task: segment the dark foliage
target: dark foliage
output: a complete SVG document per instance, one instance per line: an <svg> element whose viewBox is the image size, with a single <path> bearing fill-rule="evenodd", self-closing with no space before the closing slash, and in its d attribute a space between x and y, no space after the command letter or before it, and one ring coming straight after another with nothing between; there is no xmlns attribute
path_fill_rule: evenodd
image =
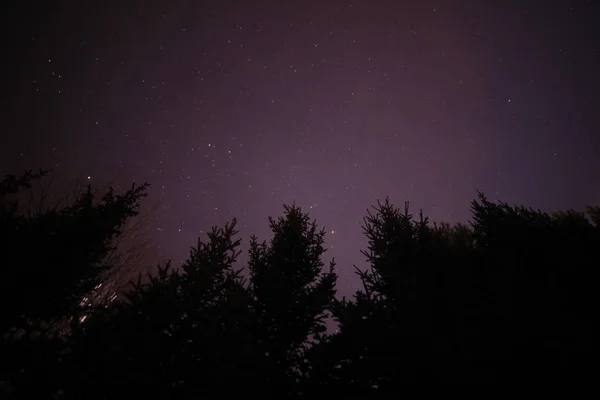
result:
<svg viewBox="0 0 600 400"><path fill-rule="evenodd" d="M46 173L42 171L37 174L27 173L19 179L9 175L0 185L0 247L3 257L0 272L0 303L12 305L3 310L0 328L1 333L29 334L45 331L55 320L79 312L82 298L101 282L100 275L111 265L103 265L103 260L110 249L110 240L121 233L120 229L127 219L137 215L138 202L145 196L147 185L134 186L122 195L116 194L112 188L105 194L100 202L94 202L94 193L90 186L70 204L62 207L51 207L25 215L19 212L19 202L8 198L19 190L29 188L32 180L41 178Z"/></svg>
<svg viewBox="0 0 600 400"><path fill-rule="evenodd" d="M325 329L325 310L333 302L335 278L331 264L329 272L321 273L324 231L319 231L297 207L286 208L285 217L270 221L274 236L269 246L252 238L250 254L250 270L251 282L247 285L233 265L239 253L240 240L236 239L235 220L221 229L214 227L206 243L199 241L197 247L191 250L189 260L175 273L168 264L146 283L137 283L125 300L97 313L88 320L74 327L68 364L74 367L64 384L65 393L74 398L110 398L113 393L133 393L150 396L160 395L169 398L192 398L199 393L218 393L222 395L241 395L258 391L272 395L291 396L301 379L299 367L305 347L311 337L318 337Z"/></svg>
<svg viewBox="0 0 600 400"><path fill-rule="evenodd" d="M472 204L473 220L471 227L430 226L422 215L415 221L406 209L402 213L386 200L365 218L365 232L369 240L369 249L364 253L372 267L366 271L358 271L364 287L352 301L339 301L334 309L334 316L340 325L340 334L330 336L313 349L313 383L317 391L326 390L349 394L361 393L371 397L386 396L404 383L498 383L587 382L591 381L593 299L592 274L600 238L598 208L588 208L588 217L581 213L569 212L552 215L529 209L490 202L482 193Z"/></svg>
<svg viewBox="0 0 600 400"><path fill-rule="evenodd" d="M2 305L15 305L3 312L3 351L10 355L3 364L4 389L33 398L106 399L127 396L186 399L258 395L276 398L321 397L327 395L376 398L398 393L403 384L538 383L546 382L583 383L591 381L593 301L592 273L600 243L600 207L590 207L585 214L571 211L553 214L489 201L481 192L472 204L473 219L470 225L431 224L422 213L414 219L407 204L401 211L386 200L367 213L363 228L370 244L364 253L370 268L357 271L363 286L351 300L335 298L336 275L333 261L325 267L325 234L298 206L285 207L283 217L268 219L274 237L267 243L251 238L246 275L234 266L240 250L235 220L221 228L214 227L205 242L200 240L182 267L160 266L155 274L137 281L125 298L82 316L78 300L96 284L109 237L118 234L124 219L135 215L138 200L144 193L144 185L119 196L110 192L96 205L86 193L71 206L24 218L7 202L2 203ZM33 333L49 321L73 316L69 333L58 340L45 334L38 340ZM30 173L22 178L8 178L0 186L5 198L38 177ZM337 333L326 333L328 314L338 323ZM26 252L35 242L36 253ZM25 333L13 335L17 326Z"/></svg>
<svg viewBox="0 0 600 400"><path fill-rule="evenodd" d="M197 247L191 250L190 258L179 271L173 271L169 265L159 268L157 276L149 279L147 283L137 282L125 301L119 302L76 327L72 340L73 348L71 364L77 368L77 387L69 387L74 381L69 379L66 392L74 398L109 398L115 393L135 393L142 395L180 398L227 384L228 375L240 370L253 373L244 358L244 353L252 352L251 343L244 342L245 328L251 321L248 314L249 299L238 272L232 268L238 253L239 240L234 241L235 221L222 229L213 228L207 243L199 242Z"/></svg>
<svg viewBox="0 0 600 400"><path fill-rule="evenodd" d="M48 365L57 358L63 347L61 338L57 337L56 327L70 318L78 318L90 311L81 308L82 300L95 286L101 283L101 274L112 266L103 263L105 257L111 249L110 244L112 239L120 234L120 229L126 220L136 215L140 200L145 196L147 185L134 186L123 194L117 194L111 189L98 201L94 201L95 194L90 186L69 205L47 205L33 208L30 204L24 204L18 194L31 188L33 182L44 177L48 171L41 171L37 173L27 172L22 177L8 176L0 183L0 253L2 257L0 267L0 301L2 305L0 321L0 337L2 350L0 380L12 387L26 384L32 391L44 385L31 385L32 376L45 375L45 379L51 379L53 370Z"/></svg>
<svg viewBox="0 0 600 400"><path fill-rule="evenodd" d="M285 206L285 217L277 219L268 219L274 235L269 247L265 242L258 243L255 237L251 238L249 267L251 279L250 290L253 299L252 308L256 323L256 330L260 351L267 356L262 365L273 395L284 396L298 391L297 385L301 380L301 370L304 366L304 351L310 339L319 340L326 329L325 324L326 312L334 302L336 277L332 260L327 271L323 273L324 230L318 230L315 221L310 222L308 214L303 214L299 208Z"/></svg>

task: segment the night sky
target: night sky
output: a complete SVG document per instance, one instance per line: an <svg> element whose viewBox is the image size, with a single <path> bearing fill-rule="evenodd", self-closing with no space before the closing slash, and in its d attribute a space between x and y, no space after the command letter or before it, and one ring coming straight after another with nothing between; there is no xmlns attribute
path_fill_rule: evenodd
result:
<svg viewBox="0 0 600 400"><path fill-rule="evenodd" d="M361 227L367 208L387 196L400 207L408 200L415 214L420 208L435 221L468 222L469 203L480 189L492 198L551 211L600 203L600 78L600 6L598 1L283 1L119 1L95 2L78 0L51 2L11 1L17 5L2 11L3 59L0 148L0 173L18 173L26 169L53 168L51 179L57 185L78 181L96 184L150 181L152 185L146 207L158 206L148 225L159 258L182 262L202 233L237 216L244 245L253 232L262 240L270 237L267 216L281 216L284 204L295 202L327 229L327 261L335 255L340 276L339 293L348 295L357 287L352 265L365 266L359 250L367 245Z"/></svg>

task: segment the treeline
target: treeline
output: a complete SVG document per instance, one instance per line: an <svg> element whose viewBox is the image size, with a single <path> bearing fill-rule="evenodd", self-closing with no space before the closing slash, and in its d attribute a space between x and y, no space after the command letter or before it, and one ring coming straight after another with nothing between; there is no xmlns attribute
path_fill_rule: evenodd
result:
<svg viewBox="0 0 600 400"><path fill-rule="evenodd" d="M89 186L71 202L35 210L24 206L18 196L46 173L42 171L0 181L0 398L112 399L125 397L177 399L259 395L275 398L320 396L330 394L375 398L402 392L402 384L432 384L587 382L592 380L592 323L595 306L593 268L597 265L600 246L600 207L589 207L586 213L570 211L552 214L490 201L481 192L471 204L472 220L469 225L436 224L385 201L377 203L363 221L369 247L362 252L371 266L366 270L357 270L363 285L351 300L336 298L336 266L325 260L325 232L298 207L285 207L282 217L268 219L274 237L269 243L251 237L248 265L236 268L240 242L234 220L198 241L181 269L159 264L157 273L138 279L123 296L108 296L91 304L87 299L111 279L110 254L127 221L136 217L148 186L144 184L119 193L111 189L100 195ZM336 333L326 332L327 318L333 318L339 326Z"/></svg>

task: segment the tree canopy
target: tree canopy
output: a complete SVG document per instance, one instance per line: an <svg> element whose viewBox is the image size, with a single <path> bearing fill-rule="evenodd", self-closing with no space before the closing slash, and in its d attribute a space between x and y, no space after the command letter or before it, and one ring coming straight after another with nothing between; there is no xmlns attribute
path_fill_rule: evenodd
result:
<svg viewBox="0 0 600 400"><path fill-rule="evenodd" d="M69 204L25 213L15 196L47 173L42 171L0 181L0 280L2 345L1 380L5 395L42 398L105 399L126 394L171 398L192 398L250 394L297 398L330 394L377 397L399 392L402 384L437 383L539 383L543 381L585 382L591 379L593 269L600 244L600 208L552 213L488 200L481 192L471 204L472 220L467 224L432 224L422 211L415 219L407 202L401 210L386 199L367 211L363 228L369 246L361 251L369 266L366 270L355 269L363 285L351 299L336 297L337 266L333 260L326 261L325 231L298 206L284 206L283 215L268 220L273 236L269 242L251 236L248 265L236 267L240 244L235 219L201 237L182 266L158 265L155 273L138 277L124 297L97 307L84 307L82 300L102 282L112 239L121 235L124 222L135 217L148 185L134 185L122 194L110 189L98 199L90 186ZM338 324L336 332L327 331L328 318ZM52 326L67 321L70 329L57 331Z"/></svg>

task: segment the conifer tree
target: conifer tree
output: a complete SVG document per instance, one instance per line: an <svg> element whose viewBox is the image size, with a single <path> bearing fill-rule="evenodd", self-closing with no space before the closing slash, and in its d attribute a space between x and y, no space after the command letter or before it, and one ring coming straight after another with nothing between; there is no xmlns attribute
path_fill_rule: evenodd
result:
<svg viewBox="0 0 600 400"><path fill-rule="evenodd" d="M224 395L233 394L241 394L249 390L246 386L252 383L255 373L253 362L256 355L253 339L250 333L252 318L250 311L250 296L241 273L241 269L236 269L234 265L240 253L239 247L242 240L234 238L238 232L235 228L237 222L235 219L220 229L214 227L207 243L198 242L198 247L192 250L189 259L182 267L180 294L183 314L177 331L172 334L179 337L183 347L180 351L185 362L178 364L180 391L191 394L207 391L217 391ZM233 385L228 383L234 378L239 384Z"/></svg>
<svg viewBox="0 0 600 400"><path fill-rule="evenodd" d="M444 224L429 226L425 218L414 221L406 208L404 214L386 202L365 219L365 232L369 240L369 249L364 253L371 265L368 270L358 272L364 286L351 301L338 301L333 311L341 332L328 337L311 351L313 384L341 393L365 393L371 397L382 396L403 383L439 382L450 383L542 382L549 377L566 382L584 382L591 377L588 366L591 362L593 301L592 275L595 249L600 243L598 208L590 207L587 214L572 212L549 214L523 207L491 202L480 193L472 204L473 218L472 226Z"/></svg>
<svg viewBox="0 0 600 400"><path fill-rule="evenodd" d="M125 300L115 302L112 307L82 323L74 330L72 366L87 366L78 370L80 383L66 391L76 398L102 398L113 393L135 391L141 395L183 398L214 390L227 394L243 391L243 386L227 385L229 379L245 379L250 382L254 373L252 347L247 338L248 327L251 320L249 313L249 297L239 270L233 269L239 251L240 240L233 237L237 234L234 221L223 228L214 227L208 235L208 242L198 241L197 247L191 249L189 258L178 271L173 271L169 264L159 269L158 276L149 276L147 282L138 281Z"/></svg>
<svg viewBox="0 0 600 400"><path fill-rule="evenodd" d="M1 361L0 380L15 390L23 389L33 396L42 396L45 390L52 392L54 373L60 369L57 363L64 348L63 338L57 338L57 327L70 318L79 318L88 310L82 309L82 298L101 282L102 274L113 266L105 264L105 257L111 250L111 240L120 235L123 224L137 214L140 200L146 195L147 184L133 186L123 194L118 194L111 188L98 201L94 201L95 194L90 185L70 203L33 208L31 203L23 204L23 193L30 189L33 182L46 176L48 171L28 172L19 177L10 175L0 182L0 252L2 256L0 267L0 331ZM30 385L35 379L40 379L39 385Z"/></svg>
<svg viewBox="0 0 600 400"><path fill-rule="evenodd" d="M596 250L600 244L600 227L598 223L598 207L588 207L587 213L569 211L550 214L521 206L511 206L503 202L491 202L482 193L478 193L478 198L472 202L474 236L477 250L487 274L487 292L489 296L478 336L486 340L475 349L477 367L489 369L496 380L516 382L545 382L549 379L571 383L590 379L590 370L585 366L591 362L592 337L595 296L593 273L596 262Z"/></svg>
<svg viewBox="0 0 600 400"><path fill-rule="evenodd" d="M273 397L358 396L384 399L407 383L476 383L565 381L570 383L591 381L595 293L593 273L600 243L600 207L589 207L586 214L572 211L550 214L528 208L489 201L481 192L472 204L473 219L471 225L430 224L422 213L414 219L406 202L403 212L386 200L368 212L363 229L369 244L364 252L370 268L357 271L363 286L351 300L335 300L334 260L324 266L325 232L297 206L285 206L283 217L268 219L274 237L268 243L251 236L247 283L235 265L239 252L235 219L221 228L214 227L205 241L199 240L186 262L174 270L169 262L143 280L141 276L124 297L102 307L83 309L81 298L99 283L109 265L105 257L128 218L134 217L147 185L135 186L121 196L111 190L97 202L90 187L72 203L34 212L22 212L17 195L46 173L42 171L18 177L10 176L0 182L0 230L3 259L0 268L0 297L2 301L0 398L10 393L29 398L102 399L128 394L156 398L188 398L249 395ZM59 338L52 336L51 323L70 319L71 329ZM328 311L338 323L338 333L325 334Z"/></svg>
<svg viewBox="0 0 600 400"><path fill-rule="evenodd" d="M375 213L369 211L363 228L368 240L368 251L362 251L371 267L365 271L357 270L364 288L356 294L353 301L342 301L337 304L334 315L340 326L341 336L332 340L340 349L339 363L332 374L347 376L343 383L346 389L371 393L394 384L409 383L432 379L433 373L430 369L429 356L434 342L431 317L433 309L435 254L431 252L434 243L432 230L421 213L419 221L414 221L406 203L404 213L396 208L387 200L374 207Z"/></svg>
<svg viewBox="0 0 600 400"><path fill-rule="evenodd" d="M29 188L32 181L46 175L45 170L37 174L28 172L19 178L8 176L0 185L0 204L1 236L0 244L3 256L1 271L0 301L11 306L4 308L0 322L0 330L7 335L9 331L15 334L42 332L55 320L79 311L82 298L100 282L101 273L112 266L103 264L103 259L110 249L110 240L121 233L120 229L126 220L136 215L140 201L146 194L147 184L134 186L123 194L117 194L111 187L99 202L93 202L94 193L90 185L72 204L27 214L19 212L19 201L9 197L20 190Z"/></svg>
<svg viewBox="0 0 600 400"><path fill-rule="evenodd" d="M374 213L368 210L363 229L368 240L368 249L362 252L371 266L365 271L356 269L363 286L350 301L343 299L337 302L333 314L339 325L339 334L332 335L314 350L320 355L311 354L315 359L312 377L318 386L349 394L358 393L372 397L406 383L438 383L449 380L458 362L456 358L459 324L465 318L458 310L468 309L469 302L474 301L470 296L455 295L468 289L471 276L471 267L474 263L472 230L464 225L451 226L447 224L431 226L422 213L416 221L409 212L408 202L402 212L386 200L374 207Z"/></svg>
<svg viewBox="0 0 600 400"><path fill-rule="evenodd" d="M288 387L293 393L304 352L309 340L318 340L325 331L326 312L334 301L336 277L333 260L329 263L329 268L325 270L322 258L325 251L324 244L325 230L318 230L315 220L311 222L308 214L303 213L301 208L294 206L285 206L284 216L276 220L270 217L269 222L274 236L268 245L265 241L260 244L255 236L251 237L249 266L251 279L250 287L253 298L253 311L256 323L255 331L259 339L259 347L266 357L262 366L263 372L267 378L269 387L275 390ZM278 393L284 395L290 393Z"/></svg>

